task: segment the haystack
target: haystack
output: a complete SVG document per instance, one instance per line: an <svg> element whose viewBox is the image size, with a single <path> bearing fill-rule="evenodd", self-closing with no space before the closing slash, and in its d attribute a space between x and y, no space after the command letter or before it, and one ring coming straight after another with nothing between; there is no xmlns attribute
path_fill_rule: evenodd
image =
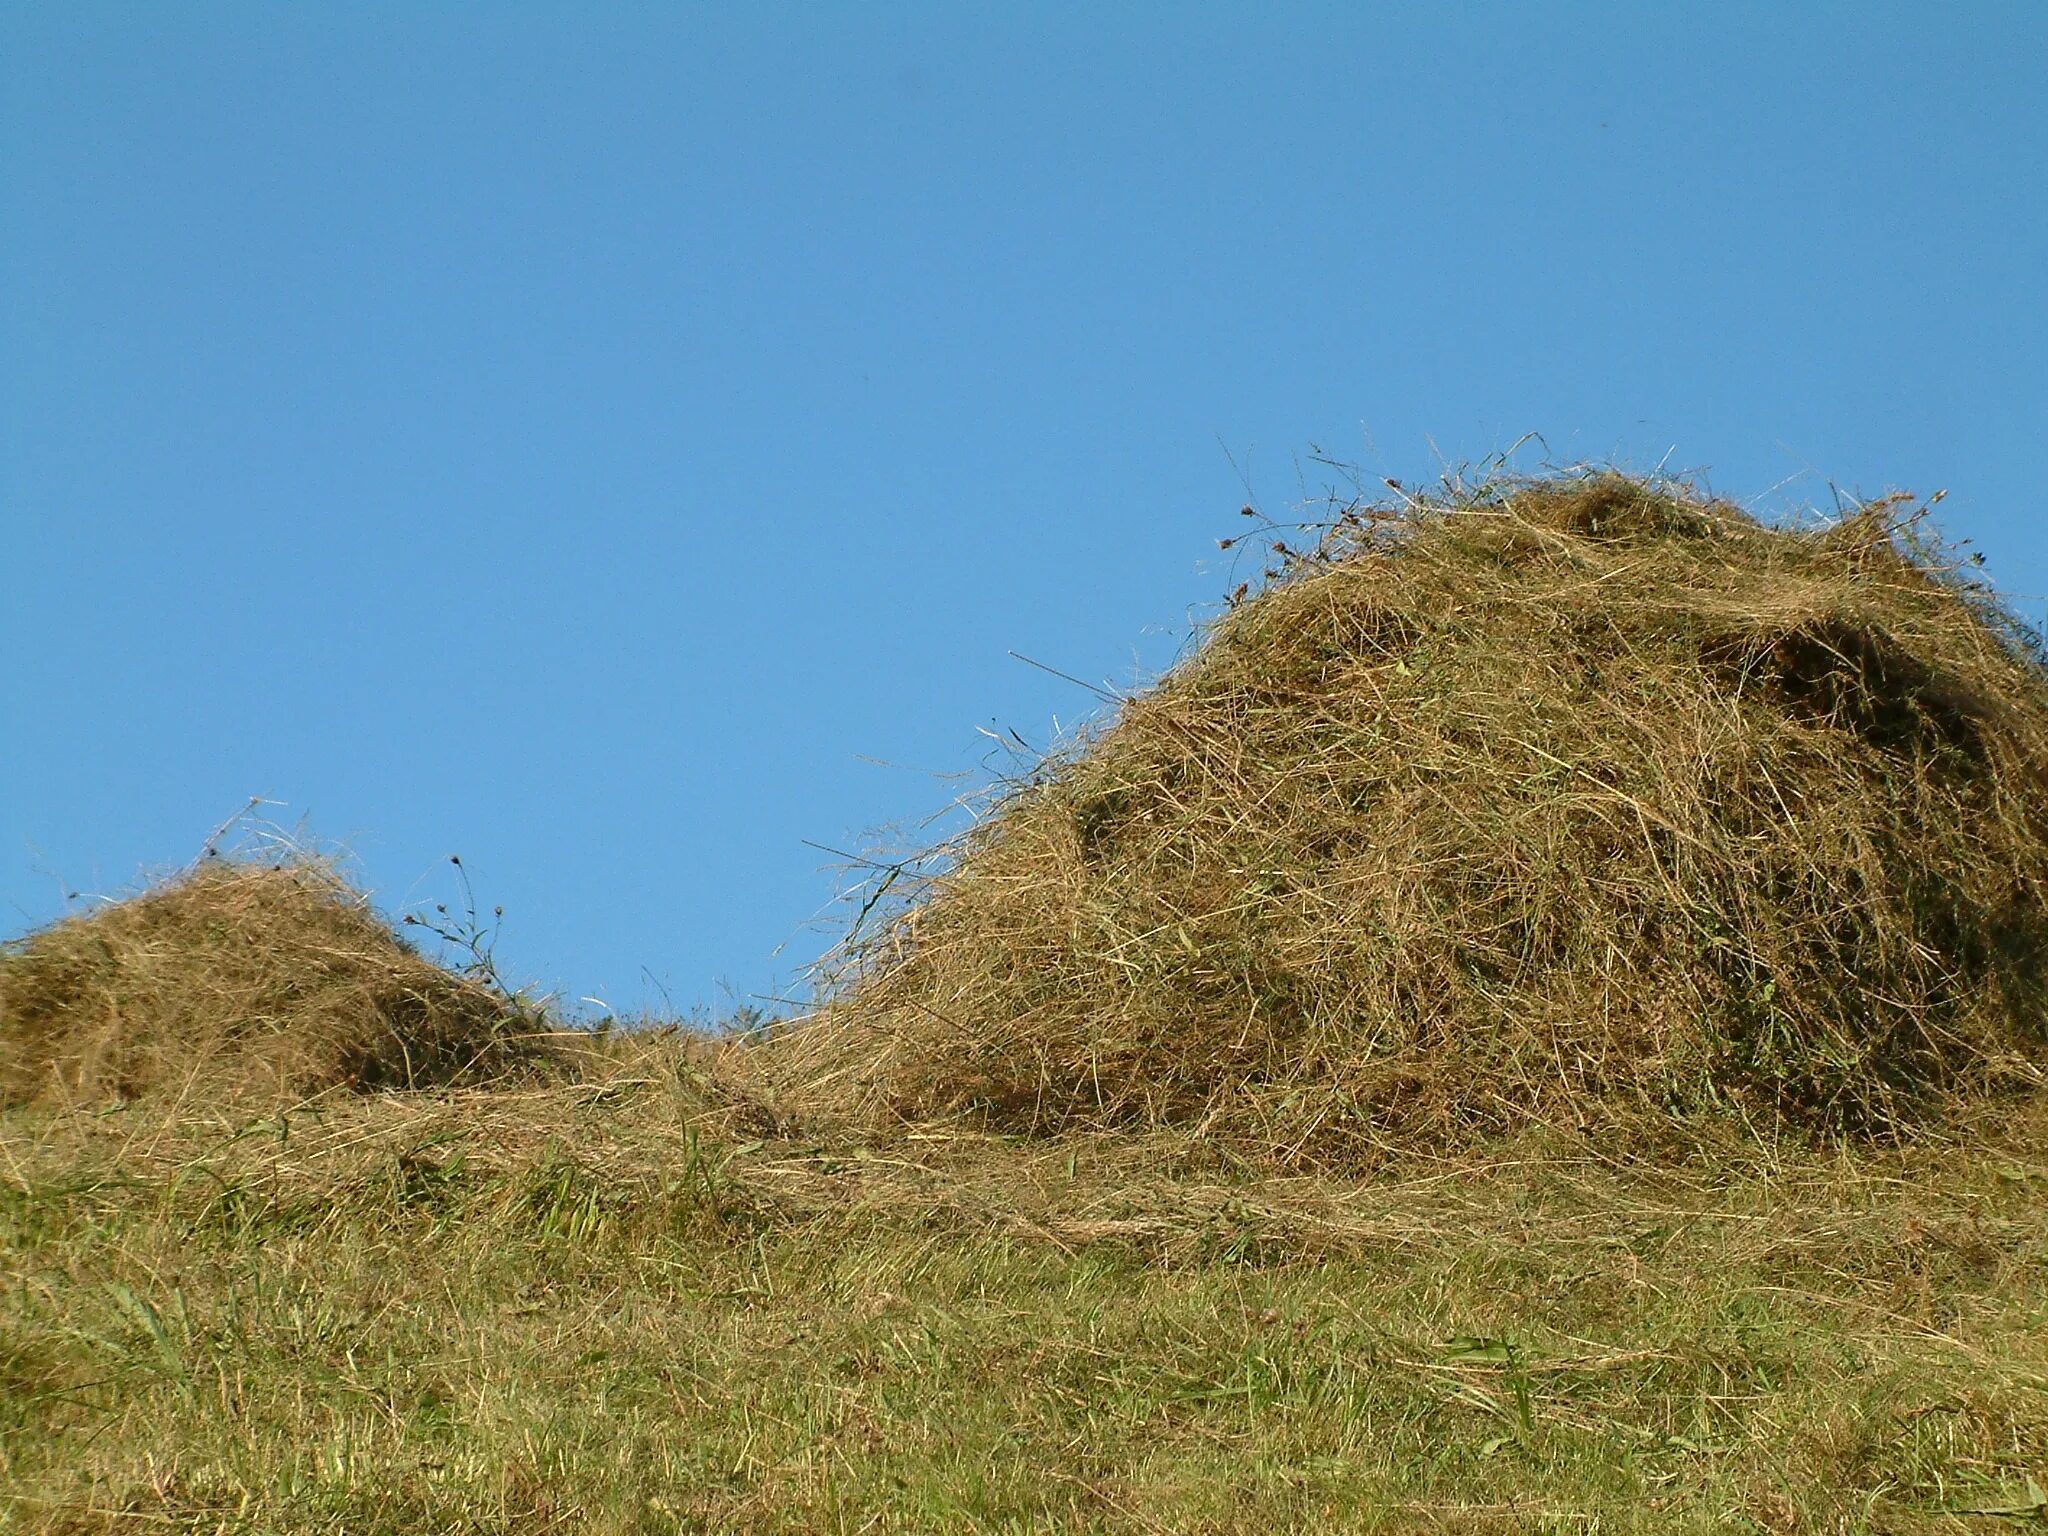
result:
<svg viewBox="0 0 2048 1536"><path fill-rule="evenodd" d="M444 1085L498 1073L531 1053L534 1021L523 1008L486 985L435 966L408 946L324 863L301 859L277 865L216 859L131 899L64 920L0 949L0 1100L111 1101L164 1092L196 1091L208 1100L287 1100L331 1089Z"/></svg>
<svg viewBox="0 0 2048 1536"><path fill-rule="evenodd" d="M776 1048L774 1068L790 1107L872 1120L953 1118L1018 1132L1171 1124L1271 1154L1345 1158L1455 1143L1541 1123L1591 1128L1703 1113L1831 1137L1896 1137L1970 1099L2040 1082L2048 1020L2048 673L2036 642L1926 536L1922 512L1893 500L1825 525L1774 526L1683 488L1598 474L1342 508L1212 627L1189 659L977 822L917 904L853 956L852 979Z"/></svg>

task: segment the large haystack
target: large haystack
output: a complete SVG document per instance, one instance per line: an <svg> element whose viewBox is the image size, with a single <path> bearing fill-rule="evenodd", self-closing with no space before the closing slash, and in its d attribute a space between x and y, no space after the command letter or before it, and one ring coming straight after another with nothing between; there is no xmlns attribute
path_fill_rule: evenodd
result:
<svg viewBox="0 0 2048 1536"><path fill-rule="evenodd" d="M196 869L127 901L72 917L0 949L0 1103L36 1099L88 1102L194 1089L208 1099L278 1100L327 1090L450 1083L500 1071L530 1051L533 1019L497 991L431 964L408 946L326 865L303 859L275 865L212 859Z"/></svg>
<svg viewBox="0 0 2048 1536"><path fill-rule="evenodd" d="M1822 527L1776 528L1690 492L1604 475L1501 486L1431 502L1345 509L1273 582L1215 623L1198 652L1071 756L1001 802L827 1008L778 1047L777 1070L791 1106L866 1117L964 1117L1014 1131L1169 1122L1267 1151L1351 1158L1390 1146L1443 1145L1536 1122L1592 1127L1704 1110L1836 1136L1896 1135L1964 1095L2038 1081L2048 948L2048 677L2033 641L1916 534L1916 515L1890 502Z"/></svg>

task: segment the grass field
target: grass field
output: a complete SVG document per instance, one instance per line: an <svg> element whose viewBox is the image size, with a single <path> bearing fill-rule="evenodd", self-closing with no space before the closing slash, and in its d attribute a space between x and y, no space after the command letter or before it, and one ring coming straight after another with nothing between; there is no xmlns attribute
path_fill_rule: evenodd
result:
<svg viewBox="0 0 2048 1536"><path fill-rule="evenodd" d="M880 870L804 1015L722 1035L565 1031L501 982L474 896L391 926L332 862L273 837L218 856L0 948L0 1524L29 1532L387 1533L1552 1531L1934 1533L2048 1521L2048 652L1894 498L1829 522L1771 527L1683 488L1590 473L1334 511L1318 526L1246 524L1278 561L1174 672L991 802L955 844ZM453 973L401 938L438 936Z"/></svg>
<svg viewBox="0 0 2048 1536"><path fill-rule="evenodd" d="M559 1077L495 1090L332 1097L249 1117L159 1103L106 1112L15 1108L0 1120L0 1523L24 1531L384 1532L1563 1530L1576 1531L1947 1531L2009 1529L2048 1507L2048 1112L2005 1113L2001 1130L1901 1152L1774 1149L1709 1130L1637 1167L1578 1140L1526 1139L1459 1162L1414 1162L1361 1182L1255 1172L1185 1139L1101 1136L1025 1144L964 1135L820 1144L767 1137L709 1094L685 1050L660 1039L614 1049Z"/></svg>

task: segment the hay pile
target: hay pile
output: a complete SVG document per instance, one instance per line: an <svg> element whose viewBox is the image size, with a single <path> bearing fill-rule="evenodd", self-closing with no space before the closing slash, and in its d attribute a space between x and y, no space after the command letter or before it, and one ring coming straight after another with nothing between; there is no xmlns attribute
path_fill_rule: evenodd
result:
<svg viewBox="0 0 2048 1536"><path fill-rule="evenodd" d="M1536 1123L1608 1128L1704 1111L1836 1137L1896 1136L1969 1096L2040 1081L2048 941L2048 673L2033 639L1947 562L1902 502L1882 503L1826 527L1775 528L1685 490L1605 475L1504 485L1339 515L1211 629L1198 651L1088 742L1003 799L967 836L924 899L854 957L853 981L776 1048L774 1071L790 1108L873 1119L960 1117L1015 1132L1170 1123L1268 1153L1346 1159L1490 1136Z"/></svg>
<svg viewBox="0 0 2048 1536"><path fill-rule="evenodd" d="M273 864L212 860L139 896L55 924L0 949L0 1101L98 1102L199 1088L208 1100L288 1100L329 1089L422 1086L475 1079L502 1071L532 1053L535 1021L521 1006L476 981L451 974L412 951L329 867L312 859Z"/></svg>

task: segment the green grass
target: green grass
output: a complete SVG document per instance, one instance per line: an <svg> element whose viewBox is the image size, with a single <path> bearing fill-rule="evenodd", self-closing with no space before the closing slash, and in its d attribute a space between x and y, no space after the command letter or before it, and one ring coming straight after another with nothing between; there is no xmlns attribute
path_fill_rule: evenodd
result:
<svg viewBox="0 0 2048 1536"><path fill-rule="evenodd" d="M1854 1157L1699 1138L1652 1166L1626 1167L1579 1143L1533 1139L1458 1162L1409 1166L1358 1184L1259 1174L1186 1142L1105 1137L1026 1145L979 1139L813 1144L758 1139L653 1048L578 1084L324 1102L242 1121L191 1110L7 1111L0 1119L0 1528L28 1531L383 1532L1562 1530L1566 1531L1949 1531L2011 1529L2040 1516L2048 1450L2048 1115L2031 1109L1984 1139Z"/></svg>

